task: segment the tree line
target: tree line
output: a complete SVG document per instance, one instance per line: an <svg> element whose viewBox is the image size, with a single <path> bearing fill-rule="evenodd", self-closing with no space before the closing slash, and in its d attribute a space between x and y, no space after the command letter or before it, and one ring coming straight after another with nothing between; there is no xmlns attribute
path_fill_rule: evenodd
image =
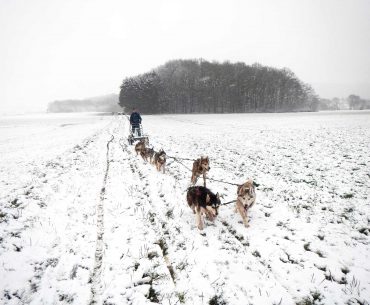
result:
<svg viewBox="0 0 370 305"><path fill-rule="evenodd" d="M129 77L124 79L120 88L119 105L129 110L135 106L143 113L151 114L164 113L228 113L261 112L310 111L316 111L318 107L318 98L311 86L300 81L294 73L286 68L280 69L254 64L250 66L243 63L217 62L210 62L199 58L199 60L173 60L149 72L133 77Z"/></svg>
<svg viewBox="0 0 370 305"><path fill-rule="evenodd" d="M330 99L321 98L319 102L319 110L363 110L370 109L370 100L368 99L364 99L357 95L353 94L352 94L345 98L337 98L337 97Z"/></svg>
<svg viewBox="0 0 370 305"><path fill-rule="evenodd" d="M77 99L61 100L52 102L48 104L47 108L47 112L116 112L122 110L118 105L118 94L110 94L107 95L78 100Z"/></svg>

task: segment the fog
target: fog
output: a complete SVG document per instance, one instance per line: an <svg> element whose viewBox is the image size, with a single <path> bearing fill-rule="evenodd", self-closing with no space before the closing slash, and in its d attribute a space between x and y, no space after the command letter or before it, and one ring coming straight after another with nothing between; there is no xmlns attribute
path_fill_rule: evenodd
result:
<svg viewBox="0 0 370 305"><path fill-rule="evenodd" d="M281 68L288 67L303 81L312 84L319 96L331 98L335 96L344 97L353 93L369 99L370 92L370 2L366 0L288 1L265 0L261 1L197 1L193 0L181 1L93 1L1 0L0 5L0 56L1 60L0 75L0 113L14 112L45 111L48 103L55 100L83 98L118 92L123 78L148 71L172 59L201 58L208 60L255 63Z"/></svg>

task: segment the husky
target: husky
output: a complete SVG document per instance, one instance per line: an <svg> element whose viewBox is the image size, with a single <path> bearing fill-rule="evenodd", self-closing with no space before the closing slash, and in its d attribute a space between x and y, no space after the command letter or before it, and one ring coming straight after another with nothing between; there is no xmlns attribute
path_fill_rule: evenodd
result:
<svg viewBox="0 0 370 305"><path fill-rule="evenodd" d="M153 163L154 156L155 152L153 148L151 148L145 147L143 151L142 149L140 152L141 157L146 161L148 162L149 160L149 163Z"/></svg>
<svg viewBox="0 0 370 305"><path fill-rule="evenodd" d="M145 150L146 146L147 144L148 146L148 141L145 139L140 139L140 140L135 146L135 150L137 155L140 154L141 154L141 152Z"/></svg>
<svg viewBox="0 0 370 305"><path fill-rule="evenodd" d="M195 185L199 176L202 175L203 177L204 187L206 187L206 175L207 173L210 169L208 156L205 157L201 156L202 157L194 161L192 171L191 183L194 185Z"/></svg>
<svg viewBox="0 0 370 305"><path fill-rule="evenodd" d="M164 174L165 172L166 154L162 148L159 152L155 152L154 156L154 160L153 163L156 167L159 172L161 170L161 167Z"/></svg>
<svg viewBox="0 0 370 305"><path fill-rule="evenodd" d="M235 209L235 213L239 212L242 218L244 226L249 227L248 215L247 214L248 210L253 206L256 200L255 186L254 181L250 179L243 184L238 186L237 191L237 197Z"/></svg>
<svg viewBox="0 0 370 305"><path fill-rule="evenodd" d="M218 192L216 195L207 188L202 186L192 186L188 188L186 197L189 207L192 209L194 214L196 214L196 224L199 230L203 230L203 225L202 214L206 215L207 219L213 221L218 214L218 209L221 204L220 198Z"/></svg>

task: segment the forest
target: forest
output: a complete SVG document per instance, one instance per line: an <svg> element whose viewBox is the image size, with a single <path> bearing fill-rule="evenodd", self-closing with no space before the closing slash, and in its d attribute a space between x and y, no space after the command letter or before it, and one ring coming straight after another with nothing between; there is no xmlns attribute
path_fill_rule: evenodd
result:
<svg viewBox="0 0 370 305"><path fill-rule="evenodd" d="M230 113L263 112L318 111L319 99L311 86L302 82L292 71L286 68L280 69L264 66L259 64L247 65L245 63L211 62L201 59L193 59L191 60L173 60L146 73L132 77L125 78L120 86L119 105L128 111L137 107L141 113L148 114L177 113Z"/></svg>

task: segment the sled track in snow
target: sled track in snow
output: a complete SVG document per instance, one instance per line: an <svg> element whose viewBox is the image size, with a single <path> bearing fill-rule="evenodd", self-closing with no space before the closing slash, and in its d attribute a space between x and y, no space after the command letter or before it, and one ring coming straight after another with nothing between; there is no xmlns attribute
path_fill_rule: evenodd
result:
<svg viewBox="0 0 370 305"><path fill-rule="evenodd" d="M103 185L100 192L100 199L98 203L96 208L97 218L97 235L95 255L95 261L94 266L93 273L90 280L91 282L91 294L92 294L90 303L91 305L99 303L98 301L102 287L101 286L101 277L103 260L104 242L103 238L104 236L104 207L103 203L105 198L106 185L107 179L109 172L110 162L109 157L110 145L114 139L113 134L110 139L107 143L106 162L106 169L103 181Z"/></svg>
<svg viewBox="0 0 370 305"><path fill-rule="evenodd" d="M169 256L168 256L166 248L167 248L166 241L163 237L164 235L162 225L157 222L161 219L156 219L156 217L152 217L152 222L150 222L150 224L153 228L155 230L159 233L159 237L158 244L161 249L163 258L166 264L166 266L173 282L175 286L176 284L176 280L175 280L173 267L171 264ZM137 165L136 163L132 166L130 166L132 171L133 172L137 172L139 177L142 179L144 184L148 186L150 184L148 180L144 175ZM153 206L154 214L152 215L157 215L159 214L155 206ZM152 200L149 197L149 195L147 195L149 204L152 204ZM166 203L163 199L163 203L166 204Z"/></svg>
<svg viewBox="0 0 370 305"><path fill-rule="evenodd" d="M157 245L159 251L158 254L162 259L161 266L166 268L165 276L162 278L163 274L157 279L155 274L152 274L156 277L150 279L149 283L152 287L156 286L158 279L161 283L167 282L166 286L171 285L173 289L164 293L164 294L156 292L156 297L159 299L160 303L167 304L171 304L171 302L179 302L177 295L175 274L174 267L171 263L171 259L167 250L167 244L169 241L163 231L162 222L160 216L158 219L159 212L154 204L152 196L153 194L151 189L153 186L150 180L137 163L137 156L131 150L129 146L120 140L119 143L123 152L129 159L134 161L129 163L129 168L131 172L139 181L137 185L140 186L140 191L135 195L146 203L145 221L148 227L156 233L157 238L152 245ZM164 195L161 193L155 198L161 200L165 206L166 202L162 200ZM156 187L154 193L159 192ZM154 292L153 288L151 288Z"/></svg>

